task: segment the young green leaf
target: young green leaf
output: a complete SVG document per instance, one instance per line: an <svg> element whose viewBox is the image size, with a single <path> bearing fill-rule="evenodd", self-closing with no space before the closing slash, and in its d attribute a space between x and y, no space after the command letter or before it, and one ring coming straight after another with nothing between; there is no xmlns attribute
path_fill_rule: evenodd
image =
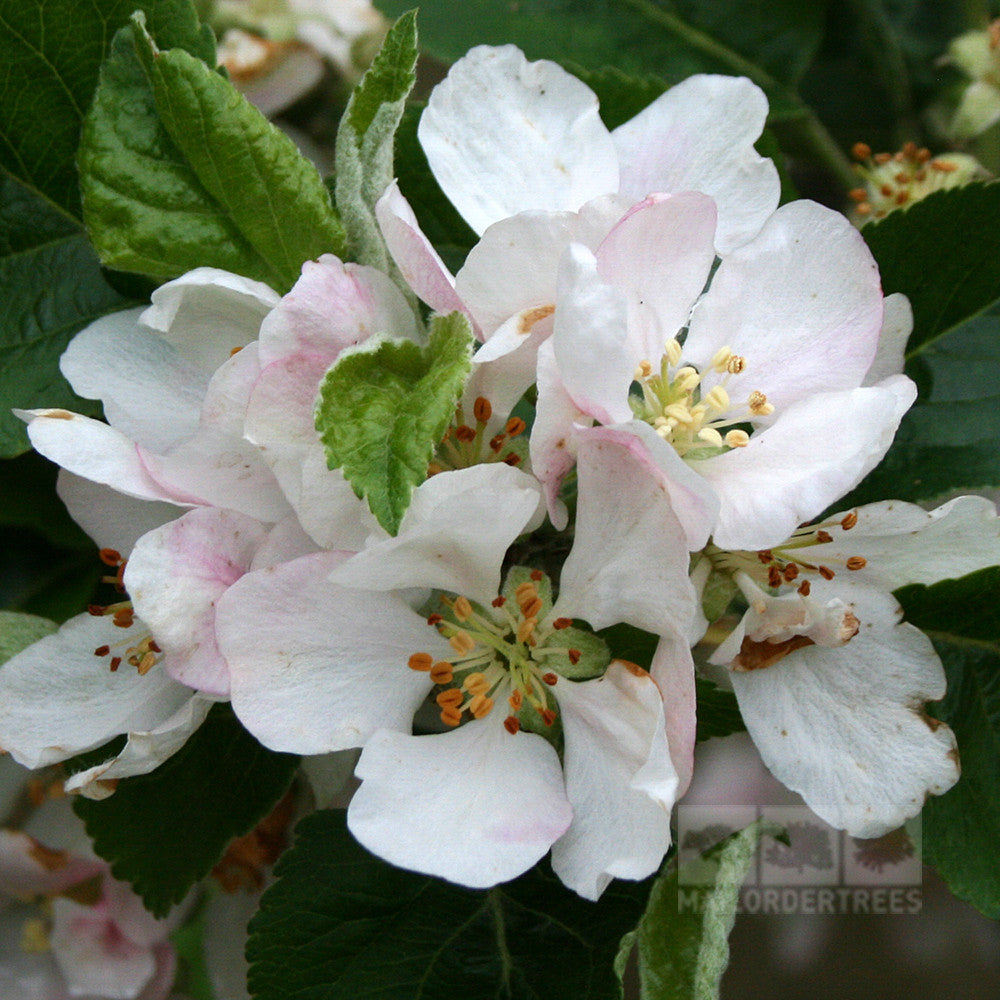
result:
<svg viewBox="0 0 1000 1000"><path fill-rule="evenodd" d="M79 225L9 175L0 171L0 348L5 362L0 369L0 457L15 457L30 448L22 421L11 412L11 408L62 407L90 414L95 413L95 403L78 399L58 370L58 359L75 333L92 320L132 304L109 286Z"/></svg>
<svg viewBox="0 0 1000 1000"><path fill-rule="evenodd" d="M958 741L962 775L957 784L943 796L928 799L922 815L924 859L935 866L956 895L968 901L994 920L1000 916L1000 867L996 846L1000 841L1000 568L989 568L957 580L948 580L929 586L913 585L900 589L895 595L903 606L906 619L928 634L942 659L948 678L947 694L934 713L953 728Z"/></svg>
<svg viewBox="0 0 1000 1000"><path fill-rule="evenodd" d="M214 39L210 29L200 27L192 0L39 0L0 0L0 59L4 68L0 89L0 164L33 192L73 218L80 218L80 202L75 161L81 123L97 84L99 70L112 37L137 8L146 10L153 32L166 45L182 47L211 63L214 58Z"/></svg>
<svg viewBox="0 0 1000 1000"><path fill-rule="evenodd" d="M318 172L297 149L218 73L180 48L160 52L139 18L116 36L91 110L85 120L79 160L86 223L102 260L111 266L167 279L199 266L215 266L266 282L283 293L298 279L302 263L327 252L343 255L343 231Z"/></svg>
<svg viewBox="0 0 1000 1000"><path fill-rule="evenodd" d="M374 205L394 178L394 137L402 116L406 99L416 79L417 44L416 13L410 10L395 21L374 61L352 94L338 131L335 156L336 174L335 186L337 207L343 219L350 259L389 271L389 257L374 214Z"/></svg>
<svg viewBox="0 0 1000 1000"><path fill-rule="evenodd" d="M467 318L458 313L433 318L427 347L422 347L411 341L374 337L359 346L345 350L322 381L316 413L316 426L325 447L330 468L340 467L359 497L366 497L373 513L385 529L395 535L414 488L426 479L427 467L454 414L471 366L472 332Z"/></svg>
<svg viewBox="0 0 1000 1000"><path fill-rule="evenodd" d="M4 662L45 636L54 633L58 628L56 623L45 618L13 611L0 611L0 664Z"/></svg>
<svg viewBox="0 0 1000 1000"><path fill-rule="evenodd" d="M659 877L653 887L646 910L636 931L624 937L616 962L616 970L621 978L632 947L637 946L642 1000L718 1000L720 982L729 960L728 937L734 923L740 888L762 837L780 835L781 828L765 819L759 819L705 854L702 861L711 859L715 864L714 882L685 889L684 873L672 865L671 870Z"/></svg>
<svg viewBox="0 0 1000 1000"><path fill-rule="evenodd" d="M538 867L514 881L487 891L475 891L391 866L368 854L349 836L342 812L322 811L305 818L297 827L295 843L276 867L277 881L264 895L258 915L252 920L247 954L251 964L249 980L253 1000L287 1000L291 995L326 1000L448 1000L485 997L557 1000L605 1000L615 994L612 960L618 939L638 920L650 883L613 882L597 904L586 902L562 887L546 869Z"/></svg>
<svg viewBox="0 0 1000 1000"><path fill-rule="evenodd" d="M266 815L285 792L298 765L298 757L268 751L243 729L227 704L216 705L184 747L152 773L122 780L111 797L98 801L78 798L73 807L85 824L97 853L110 863L115 877L131 883L151 913L162 915L217 863L231 840L248 832Z"/></svg>

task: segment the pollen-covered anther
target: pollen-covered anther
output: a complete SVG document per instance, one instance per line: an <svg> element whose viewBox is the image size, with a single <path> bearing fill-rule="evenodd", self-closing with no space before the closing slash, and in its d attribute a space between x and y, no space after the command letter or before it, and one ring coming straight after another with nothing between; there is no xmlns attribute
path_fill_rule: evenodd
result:
<svg viewBox="0 0 1000 1000"><path fill-rule="evenodd" d="M156 664L156 654L152 651L148 651L141 657L139 662L137 665L137 670L140 675L145 675Z"/></svg>
<svg viewBox="0 0 1000 1000"><path fill-rule="evenodd" d="M582 654L580 650L574 648L570 648L567 653L568 658L573 665L576 665L579 661Z"/></svg>
<svg viewBox="0 0 1000 1000"><path fill-rule="evenodd" d="M788 563L782 571L782 576L785 582L791 582L797 578L799 574L799 569L797 565L793 563Z"/></svg>
<svg viewBox="0 0 1000 1000"><path fill-rule="evenodd" d="M411 670L422 672L430 671L433 665L433 657L427 653L421 652L412 654L408 660L408 665Z"/></svg>
<svg viewBox="0 0 1000 1000"><path fill-rule="evenodd" d="M123 561L121 554L116 550L112 548L102 548L99 552L99 558L104 564L110 567L118 567Z"/></svg>
<svg viewBox="0 0 1000 1000"><path fill-rule="evenodd" d="M835 572L828 567L822 565L818 567L818 571L822 577L826 580L832 580L835 576Z"/></svg>
<svg viewBox="0 0 1000 1000"><path fill-rule="evenodd" d="M442 708L453 708L462 704L464 697L461 691L457 688L451 688L441 692L436 696L435 700L438 706Z"/></svg>
<svg viewBox="0 0 1000 1000"><path fill-rule="evenodd" d="M858 516L855 511L851 511L842 519L840 523L843 530L851 530L858 522Z"/></svg>
<svg viewBox="0 0 1000 1000"><path fill-rule="evenodd" d="M505 431L510 437L515 437L523 433L527 425L523 419L516 417L511 417L505 426Z"/></svg>
<svg viewBox="0 0 1000 1000"><path fill-rule="evenodd" d="M723 447L724 441L721 433L714 428L710 427L704 427L697 434L698 438L715 447Z"/></svg>
<svg viewBox="0 0 1000 1000"><path fill-rule="evenodd" d="M491 438L489 442L489 447L492 452L496 453L500 452L507 438L507 434L500 433Z"/></svg>
<svg viewBox="0 0 1000 1000"><path fill-rule="evenodd" d="M523 615L527 618L537 619L537 616L542 609L543 605L541 598L536 595L533 599L520 606Z"/></svg>
<svg viewBox="0 0 1000 1000"><path fill-rule="evenodd" d="M438 613L433 613L427 617L427 624L433 626L437 625L443 621L443 616Z"/></svg>
<svg viewBox="0 0 1000 1000"><path fill-rule="evenodd" d="M494 700L483 694L477 694L470 702L468 707L470 712L474 718L479 719L483 718L491 712L494 706Z"/></svg>
<svg viewBox="0 0 1000 1000"><path fill-rule="evenodd" d="M558 675L552 672L548 672L542 675L542 679L544 683L550 686L555 686L558 681Z"/></svg>
<svg viewBox="0 0 1000 1000"><path fill-rule="evenodd" d="M744 371L746 363L744 356L733 355L728 359L725 371L730 374L738 374Z"/></svg>
<svg viewBox="0 0 1000 1000"><path fill-rule="evenodd" d="M680 362L682 355L682 348L679 342L676 338L671 338L665 342L664 349L664 354L668 363L672 368Z"/></svg>
<svg viewBox="0 0 1000 1000"><path fill-rule="evenodd" d="M537 597L537 589L533 582L525 581L518 586L514 592L515 599L520 607L522 607Z"/></svg>
<svg viewBox="0 0 1000 1000"><path fill-rule="evenodd" d="M768 567L768 584L771 588L776 589L780 587L783 581L783 574L777 565L772 564L772 565Z"/></svg>
<svg viewBox="0 0 1000 1000"><path fill-rule="evenodd" d="M494 598L491 604L494 608L499 608L503 607L506 602L506 598L501 595Z"/></svg>
<svg viewBox="0 0 1000 1000"><path fill-rule="evenodd" d="M817 543L822 544L826 544L832 542L832 535L828 532L822 529L821 529L816 532L815 538Z"/></svg>
<svg viewBox="0 0 1000 1000"><path fill-rule="evenodd" d="M749 435L744 431L740 429L732 429L726 433L724 438L725 444L732 448L737 448L746 447L749 443Z"/></svg>
<svg viewBox="0 0 1000 1000"><path fill-rule="evenodd" d="M484 397L480 396L474 401L473 408L473 414L478 422L485 423L492 417L492 407L489 401Z"/></svg>
<svg viewBox="0 0 1000 1000"><path fill-rule="evenodd" d="M467 621L473 616L473 610L468 599L463 596L458 596L451 607L458 621L463 622Z"/></svg>
<svg viewBox="0 0 1000 1000"><path fill-rule="evenodd" d="M847 570L856 571L862 569L868 564L865 558L860 556L851 556L846 561Z"/></svg>
<svg viewBox="0 0 1000 1000"><path fill-rule="evenodd" d="M448 661L437 661L430 669L430 676L432 681L437 684L449 684L453 679L453 665Z"/></svg>
<svg viewBox="0 0 1000 1000"><path fill-rule="evenodd" d="M638 364L634 373L634 378L638 380L649 377L652 372L652 365L649 360L643 359Z"/></svg>
<svg viewBox="0 0 1000 1000"><path fill-rule="evenodd" d="M483 673L479 672L475 672L468 675L465 679L462 686L473 696L488 693L490 686Z"/></svg>
<svg viewBox="0 0 1000 1000"><path fill-rule="evenodd" d="M534 631L537 625L537 619L531 617L523 619L518 625L517 632L517 642L534 645Z"/></svg>
<svg viewBox="0 0 1000 1000"><path fill-rule="evenodd" d="M756 390L750 393L748 400L748 406L752 414L759 416L766 416L774 413L774 406L768 402L765 394Z"/></svg>
<svg viewBox="0 0 1000 1000"><path fill-rule="evenodd" d="M457 708L449 706L442 709L440 713L440 718L443 723L449 726L456 727L461 723L462 715L461 711Z"/></svg>
<svg viewBox="0 0 1000 1000"><path fill-rule="evenodd" d="M134 612L132 608L122 608L114 612L112 621L114 625L121 628L127 628L131 627L134 621Z"/></svg>
<svg viewBox="0 0 1000 1000"><path fill-rule="evenodd" d="M470 653L476 648L477 644L470 634L464 630L459 630L449 638L449 644L460 656L464 656Z"/></svg>
<svg viewBox="0 0 1000 1000"><path fill-rule="evenodd" d="M766 565L772 562L774 558L772 550L768 549L757 550L756 554L758 561L765 565Z"/></svg>
<svg viewBox="0 0 1000 1000"><path fill-rule="evenodd" d="M504 727L509 734L513 735L519 732L520 728L520 723L517 717L512 715L507 717L504 721Z"/></svg>
<svg viewBox="0 0 1000 1000"><path fill-rule="evenodd" d="M543 721L546 726L552 726L555 721L557 714L554 710L547 708L540 710L540 714Z"/></svg>
<svg viewBox="0 0 1000 1000"><path fill-rule="evenodd" d="M456 428L455 434L458 440L466 443L474 441L476 436L476 430L464 424Z"/></svg>
<svg viewBox="0 0 1000 1000"><path fill-rule="evenodd" d="M553 629L558 630L566 629L572 625L572 619L565 617L558 617L552 623Z"/></svg>
<svg viewBox="0 0 1000 1000"><path fill-rule="evenodd" d="M100 657L107 656L110 652L110 646L106 645L98 646L94 651L94 655Z"/></svg>
<svg viewBox="0 0 1000 1000"><path fill-rule="evenodd" d="M717 384L704 398L706 403L712 408L720 412L724 412L728 410L730 405L730 398L728 393L723 386Z"/></svg>
<svg viewBox="0 0 1000 1000"><path fill-rule="evenodd" d="M811 589L811 585L809 580L803 580L797 589L797 591L801 596L805 597L809 596Z"/></svg>

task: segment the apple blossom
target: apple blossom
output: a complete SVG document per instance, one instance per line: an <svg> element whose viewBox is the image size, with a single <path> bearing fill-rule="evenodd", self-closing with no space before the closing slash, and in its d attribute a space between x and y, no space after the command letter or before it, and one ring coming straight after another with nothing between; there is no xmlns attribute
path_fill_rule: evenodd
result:
<svg viewBox="0 0 1000 1000"><path fill-rule="evenodd" d="M900 621L901 611L890 591L909 583L928 583L969 573L1000 561L1000 522L990 501L977 497L960 497L931 512L897 501L871 504L798 529L785 543L759 552L725 551L710 545L703 556L713 573L731 577L750 605L739 624L712 655L711 662L726 665L748 729L770 770L827 822L860 837L880 836L919 812L927 794L942 795L960 776L952 730L925 714L924 702L944 697L946 675L929 639L913 626Z"/></svg>

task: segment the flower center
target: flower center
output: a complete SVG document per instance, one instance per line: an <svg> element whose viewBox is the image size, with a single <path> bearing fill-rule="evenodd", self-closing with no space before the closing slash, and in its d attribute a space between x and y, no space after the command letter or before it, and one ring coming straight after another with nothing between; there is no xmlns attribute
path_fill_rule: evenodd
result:
<svg viewBox="0 0 1000 1000"><path fill-rule="evenodd" d="M750 393L744 406L733 406L726 386L732 376L744 372L746 360L726 346L715 353L706 371L700 372L691 365L681 365L682 347L676 339L668 340L657 372L647 359L638 364L635 375L641 395L633 394L629 399L636 417L652 425L660 437L674 447L682 457L693 459L705 458L748 444L749 432L737 425L772 413L774 409L763 392L755 391ZM710 373L720 377L707 392L702 382Z"/></svg>
<svg viewBox="0 0 1000 1000"><path fill-rule="evenodd" d="M544 727L551 727L558 715L550 689L557 684L563 672L558 669L563 661L575 666L583 654L564 639L575 634L571 619L546 615L548 601L540 594L539 585L548 584L544 574L536 570L512 588L510 596L497 596L487 610L460 596L441 595L442 612L430 614L427 622L446 638L454 654L447 660L436 660L426 652L413 653L407 662L410 669L428 673L441 690L434 696L443 724L454 727L470 718L479 719L489 714L498 703L505 700L508 713L503 726L513 735L527 722L539 717Z"/></svg>
<svg viewBox="0 0 1000 1000"><path fill-rule="evenodd" d="M525 451L520 440L514 443L526 429L525 421L517 417L509 418L501 431L487 438L487 429L493 415L492 405L486 397L478 396L473 405L472 422L467 422L465 414L461 405L457 408L455 417L445 434L428 469L429 476L443 471L466 468L476 465L501 461L508 465L520 466L525 458Z"/></svg>

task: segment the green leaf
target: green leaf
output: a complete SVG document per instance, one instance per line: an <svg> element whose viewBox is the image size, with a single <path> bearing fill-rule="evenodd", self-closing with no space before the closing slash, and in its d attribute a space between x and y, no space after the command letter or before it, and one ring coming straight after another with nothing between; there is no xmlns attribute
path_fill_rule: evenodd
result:
<svg viewBox="0 0 1000 1000"><path fill-rule="evenodd" d="M914 313L914 326L906 356L915 357L947 332L986 309L1000 296L1000 230L995 223L1000 216L1000 183L976 183L930 195L908 209L891 213L883 221L866 225L861 232L878 262L884 293L903 292L909 297Z"/></svg>
<svg viewBox="0 0 1000 1000"><path fill-rule="evenodd" d="M330 468L341 467L358 497L366 497L373 513L385 529L395 535L414 488L426 479L427 467L452 418L471 366L472 332L467 318L458 313L432 319L428 346L377 336L344 352L322 380L316 412L316 426L325 447Z"/></svg>
<svg viewBox="0 0 1000 1000"><path fill-rule="evenodd" d="M45 636L53 633L58 630L58 625L48 619L33 615L10 611L0 611L0 663L4 663L12 657Z"/></svg>
<svg viewBox="0 0 1000 1000"><path fill-rule="evenodd" d="M75 162L81 123L97 84L98 72L113 35L138 7L147 11L152 29L166 44L182 46L211 62L214 56L214 40L209 28L199 28L192 0L5 0L0 0L0 61L4 68L0 89L0 165L44 199L73 218L80 218L80 203Z"/></svg>
<svg viewBox="0 0 1000 1000"><path fill-rule="evenodd" d="M569 5L562 0L523 0L514 6L507 0L479 0L474 17L469 17L464 0L426 0L420 6L421 39L424 49L445 62L455 61L474 45L516 43L530 59L546 58L590 69L611 66L632 77L656 76L670 85L698 72L748 75L768 93L773 115L799 117L807 112L792 88L812 58L822 34L825 4L787 0L749 5L738 0L680 0L669 4L660 0L580 0ZM376 5L391 18L406 9L406 0L382 0Z"/></svg>
<svg viewBox="0 0 1000 1000"><path fill-rule="evenodd" d="M546 869L538 867L516 880L483 893L392 867L365 852L348 834L342 812L322 811L306 818L297 826L295 846L278 862L276 883L264 894L258 915L252 920L247 954L251 964L249 980L253 1000L286 1000L290 997L330 1000L447 1000L493 997L511 1000L606 1000L615 993L612 960L619 937L637 921L650 883L613 882L597 904L588 903L562 887Z"/></svg>
<svg viewBox="0 0 1000 1000"><path fill-rule="evenodd" d="M405 101L416 79L417 43L416 14L412 10L399 18L390 30L377 56L351 96L337 135L335 156L336 172L336 202L346 228L348 252L353 260L389 271L389 257L374 214L374 206L393 179L394 137L402 117Z"/></svg>
<svg viewBox="0 0 1000 1000"><path fill-rule="evenodd" d="M343 230L331 204L329 193L314 166L300 155L291 140L269 122L218 73L182 49L159 51L139 19L116 36L91 110L85 120L79 160L85 217L90 235L103 261L112 267L168 279L199 266L215 266L262 281L284 293L297 281L303 262L327 252L343 254Z"/></svg>
<svg viewBox="0 0 1000 1000"><path fill-rule="evenodd" d="M23 422L12 413L11 408L61 407L94 415L96 403L78 399L58 370L58 361L73 335L93 319L132 304L109 286L80 226L10 176L0 171L0 348L5 362L0 369L0 457L14 457L30 448Z"/></svg>
<svg viewBox="0 0 1000 1000"><path fill-rule="evenodd" d="M53 546L66 549L94 551L94 544L70 517L55 491L58 467L33 451L0 463L0 524L21 529L32 529Z"/></svg>
<svg viewBox="0 0 1000 1000"><path fill-rule="evenodd" d="M697 727L696 740L700 742L710 738L721 737L745 731L745 727L734 692L719 687L707 679L699 677L696 680L697 704Z"/></svg>
<svg viewBox="0 0 1000 1000"><path fill-rule="evenodd" d="M131 883L149 910L160 917L219 861L231 839L249 833L284 794L298 765L298 757L266 750L244 730L226 703L214 706L205 721L181 750L151 773L122 780L111 797L98 801L77 798L73 807L84 822L97 854L109 862L115 877Z"/></svg>
<svg viewBox="0 0 1000 1000"><path fill-rule="evenodd" d="M718 1000L721 979L729 960L728 937L735 920L739 891L762 837L780 835L782 828L761 818L703 855L717 864L714 881L707 885L700 879L697 888L684 889L691 880L675 867L657 879L637 931L623 940L616 964L620 978L633 945L638 947L642 1000Z"/></svg>
<svg viewBox="0 0 1000 1000"><path fill-rule="evenodd" d="M957 784L943 796L929 798L922 813L924 860L935 866L956 895L968 901L992 919L1000 918L1000 859L996 850L1000 839L1000 568L994 567L954 580L947 580L930 586L912 585L895 592L904 610L906 619L929 635L944 665L949 685L945 699L937 706L934 714L953 728L958 742L962 774Z"/></svg>

